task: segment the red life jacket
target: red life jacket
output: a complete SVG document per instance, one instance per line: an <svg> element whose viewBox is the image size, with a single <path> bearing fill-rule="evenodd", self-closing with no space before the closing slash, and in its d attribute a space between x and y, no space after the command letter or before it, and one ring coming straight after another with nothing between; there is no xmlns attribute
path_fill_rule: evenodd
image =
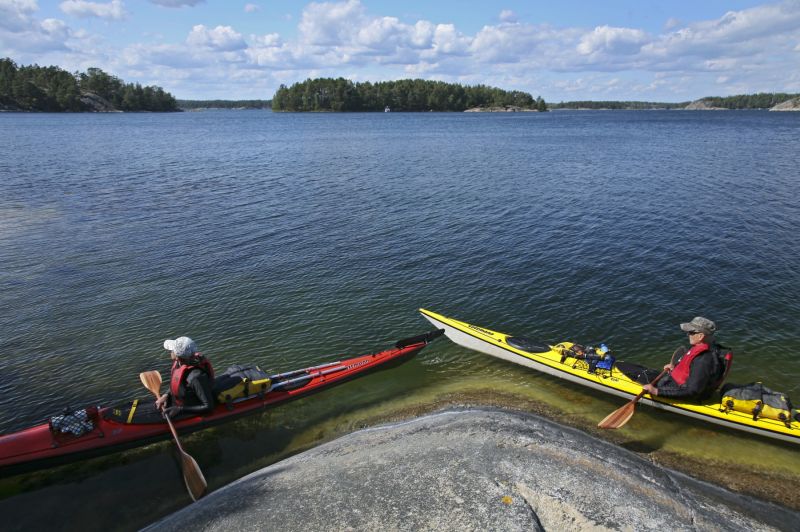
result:
<svg viewBox="0 0 800 532"><path fill-rule="evenodd" d="M678 385L683 386L688 378L689 377L691 364L694 359L695 358L709 349L709 345L705 343L698 343L690 348L671 372L671 377Z"/></svg>
<svg viewBox="0 0 800 532"><path fill-rule="evenodd" d="M214 371L211 363L200 354L198 353L194 355L190 364L182 363L177 358L173 363L171 373L170 390L174 405L178 406L182 406L184 402L185 390L185 382L192 370L199 369L207 373L213 381L214 375Z"/></svg>

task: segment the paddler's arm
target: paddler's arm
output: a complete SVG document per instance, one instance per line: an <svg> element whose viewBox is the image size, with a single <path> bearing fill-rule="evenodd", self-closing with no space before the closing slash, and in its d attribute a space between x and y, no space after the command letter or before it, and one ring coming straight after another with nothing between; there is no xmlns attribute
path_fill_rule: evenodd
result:
<svg viewBox="0 0 800 532"><path fill-rule="evenodd" d="M646 385L642 389L654 396L669 397L681 397L698 396L702 394L706 387L713 377L713 372L714 368L712 354L706 353L692 361L692 363L689 376L683 386L677 384L673 379L668 376L662 379L656 386Z"/></svg>

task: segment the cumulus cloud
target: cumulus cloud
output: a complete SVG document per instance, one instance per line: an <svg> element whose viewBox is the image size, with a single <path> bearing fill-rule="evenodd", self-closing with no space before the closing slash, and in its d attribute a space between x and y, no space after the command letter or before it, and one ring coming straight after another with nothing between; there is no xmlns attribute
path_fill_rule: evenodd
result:
<svg viewBox="0 0 800 532"><path fill-rule="evenodd" d="M109 3L103 3L91 2L83 0L66 0L59 5L62 12L69 15L82 18L91 17L120 20L124 18L127 14L124 8L124 3L120 0L113 0Z"/></svg>
<svg viewBox="0 0 800 532"><path fill-rule="evenodd" d="M471 39L458 32L453 24L438 24L435 29L432 42L432 52L450 55L465 55L471 42Z"/></svg>
<svg viewBox="0 0 800 532"><path fill-rule="evenodd" d="M736 12L728 12L719 19L697 22L661 35L651 43L644 47L644 51L653 56L664 56L680 54L702 56L723 52L729 53L746 48L752 50L763 47L767 43L778 51L786 46L779 41L791 35L797 36L800 29L800 2L790 0L783 3L760 6Z"/></svg>
<svg viewBox="0 0 800 532"><path fill-rule="evenodd" d="M33 22L32 15L39 10L36 0L0 0L0 28L4 29L11 32L18 32L28 29Z"/></svg>
<svg viewBox="0 0 800 532"><path fill-rule="evenodd" d="M603 53L629 55L636 53L640 50L643 45L647 43L649 39L647 35L644 31L635 29L612 27L606 25L604 26L596 27L593 32L587 34L582 37L577 47L577 51L583 55L589 55L597 53Z"/></svg>
<svg viewBox="0 0 800 532"><path fill-rule="evenodd" d="M300 23L298 27L302 40L310 45L329 46L345 45L350 40L354 30L363 25L365 17L365 11L358 0L350 0L340 3L311 3L304 9Z"/></svg>
<svg viewBox="0 0 800 532"><path fill-rule="evenodd" d="M90 48L86 36L57 20L37 21L38 6L34 0L0 0L0 47L6 51L59 48L83 61L102 52L123 69L115 73L124 78L127 71L152 79L161 74L177 81L207 77L207 83L230 87L240 80L268 79L283 82L318 76L345 76L355 80L394 79L411 76L471 83L482 83L530 91L588 98L593 94L630 100L641 94L652 100L656 94L678 95L693 85L740 87L756 79L761 86L787 91L800 83L798 68L800 44L800 0L791 0L725 13L714 19L687 22L666 18L660 31L649 33L642 28L602 25L592 28L562 27L525 21L508 9L501 10L496 20L469 34L447 20L410 19L397 13L374 13L358 0L332 0L308 3L300 13L296 36L268 33L243 36L235 26L194 25L183 41L161 44L143 42L115 50L94 42ZM112 8L123 9L122 0L101 3L82 0L67 0L61 3L62 11L111 18ZM157 5L174 8L196 6L200 0L150 0ZM241 4L246 12L256 12L258 3Z"/></svg>
<svg viewBox="0 0 800 532"><path fill-rule="evenodd" d="M190 45L195 46L199 46L221 51L232 51L244 49L247 45L242 35L237 32L230 26L218 26L212 29L208 28L201 24L193 27L186 41Z"/></svg>

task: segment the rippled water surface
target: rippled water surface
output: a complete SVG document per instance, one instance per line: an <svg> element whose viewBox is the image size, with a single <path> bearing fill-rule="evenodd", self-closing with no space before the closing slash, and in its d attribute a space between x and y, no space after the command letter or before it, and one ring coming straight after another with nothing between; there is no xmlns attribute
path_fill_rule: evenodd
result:
<svg viewBox="0 0 800 532"><path fill-rule="evenodd" d="M137 373L167 367L163 339L190 334L218 367L245 361L280 371L381 348L430 328L415 310L422 307L496 329L550 341L606 342L624 359L658 367L684 340L677 324L700 314L718 322L720 340L737 353L731 381L759 381L800 398L800 241L800 115L762 112L599 112L507 114L274 114L267 112L78 115L0 114L0 431L9 432L40 421L69 405L99 404L143 393ZM438 340L403 368L369 377L289 407L274 432L275 419L253 421L261 430L238 426L199 436L220 452L200 465L248 471L270 458L255 446L238 462L224 453L245 441L267 439L272 453L313 427L385 401L482 380L512 387L540 385L598 410L597 422L615 402ZM88 497L115 487L114 468L81 484ZM62 485L44 491L56 501Z"/></svg>

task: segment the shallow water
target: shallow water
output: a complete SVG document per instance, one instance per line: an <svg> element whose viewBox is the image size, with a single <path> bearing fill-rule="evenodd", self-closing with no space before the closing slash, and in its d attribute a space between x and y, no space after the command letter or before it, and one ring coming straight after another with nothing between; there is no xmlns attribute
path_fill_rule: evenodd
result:
<svg viewBox="0 0 800 532"><path fill-rule="evenodd" d="M720 340L736 352L731 382L757 381L800 398L797 322L800 316L799 213L800 117L785 112L556 112L544 114L285 114L233 112L101 115L0 114L0 358L0 430L8 433L40 421L62 409L146 394L136 375L148 369L168 369L162 340L188 333L219 368L246 360L278 372L377 349L429 328L416 311L419 306L492 328L547 341L605 342L623 359L659 367L684 339L677 324L699 314L717 321ZM212 483L249 471L290 450L331 434L324 424L353 428L369 414L432 400L444 390L508 389L568 413L589 429L619 402L464 350L442 338L406 366L369 377L261 417L194 436L196 457ZM731 461L800 474L800 461L785 446L715 431L641 407L628 434L644 446L692 456L717 456L720 444ZM138 469L103 460L81 474L81 497L125 498L116 476L136 477ZM26 495L6 498L0 506L26 507L21 500L49 498L57 506L68 478L57 472L48 488L30 487ZM117 455L153 470L154 459L170 447L158 447L144 460L135 453ZM146 496L130 512L160 505ZM175 474L170 463L161 474L171 483ZM183 487L178 479L170 493L180 498Z"/></svg>

